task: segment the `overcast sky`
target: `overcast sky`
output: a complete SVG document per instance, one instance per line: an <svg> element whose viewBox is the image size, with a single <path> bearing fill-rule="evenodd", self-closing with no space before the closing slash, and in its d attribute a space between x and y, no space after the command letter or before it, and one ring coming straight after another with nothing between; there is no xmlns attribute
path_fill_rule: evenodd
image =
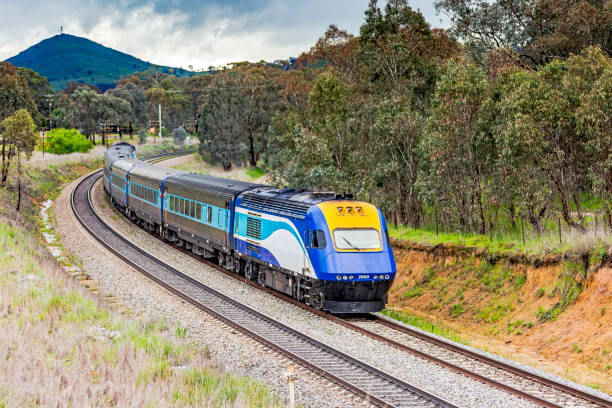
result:
<svg viewBox="0 0 612 408"><path fill-rule="evenodd" d="M0 32L0 60L8 59L35 43L59 33L59 27L63 26L64 33L82 36L107 46L156 64L187 68L190 64L196 69L222 65L233 62L286 59L310 48L331 23L357 35L369 0L148 0L20 0L0 0L0 12L3 22ZM435 12L431 0L408 0L413 9L420 9L432 27L444 27L448 25Z"/></svg>

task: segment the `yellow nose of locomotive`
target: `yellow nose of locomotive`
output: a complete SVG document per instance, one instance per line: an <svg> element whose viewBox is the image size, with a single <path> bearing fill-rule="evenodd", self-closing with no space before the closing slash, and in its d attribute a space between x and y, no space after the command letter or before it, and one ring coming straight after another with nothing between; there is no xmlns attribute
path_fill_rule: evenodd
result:
<svg viewBox="0 0 612 408"><path fill-rule="evenodd" d="M330 233L334 246L337 251L380 251L383 245L381 223L377 208L373 205L365 202L355 201L338 200L336 201L328 201L318 204L327 222Z"/></svg>

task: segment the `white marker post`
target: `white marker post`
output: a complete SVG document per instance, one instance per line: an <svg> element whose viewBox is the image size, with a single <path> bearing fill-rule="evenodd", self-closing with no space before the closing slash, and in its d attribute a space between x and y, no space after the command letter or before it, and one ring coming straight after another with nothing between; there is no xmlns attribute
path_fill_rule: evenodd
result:
<svg viewBox="0 0 612 408"><path fill-rule="evenodd" d="M291 408L295 408L296 403L295 390L295 381L298 377L297 373L295 372L295 368L293 364L290 364L289 368L289 372L285 373L285 378L286 376L288 383L289 381L289 403L288 407Z"/></svg>

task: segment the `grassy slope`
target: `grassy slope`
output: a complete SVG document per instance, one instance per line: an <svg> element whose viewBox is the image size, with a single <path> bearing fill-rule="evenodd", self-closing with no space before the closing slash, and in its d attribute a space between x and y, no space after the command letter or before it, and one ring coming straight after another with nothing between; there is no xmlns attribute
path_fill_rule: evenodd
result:
<svg viewBox="0 0 612 408"><path fill-rule="evenodd" d="M264 407L281 405L266 387L256 381L228 374L211 364L205 347L186 339L185 329L178 327L171 329L165 322L131 319L114 311L72 279L47 255L37 231L37 208L26 198L22 215L12 212L14 193L0 190L0 254L0 330L3 334L0 338L0 406L51 406L58 405L91 406L168 406L172 405L241 406ZM60 185L100 165L98 160L81 165L67 164L44 170L29 170L25 184L32 187L31 193L38 201L55 196Z"/></svg>

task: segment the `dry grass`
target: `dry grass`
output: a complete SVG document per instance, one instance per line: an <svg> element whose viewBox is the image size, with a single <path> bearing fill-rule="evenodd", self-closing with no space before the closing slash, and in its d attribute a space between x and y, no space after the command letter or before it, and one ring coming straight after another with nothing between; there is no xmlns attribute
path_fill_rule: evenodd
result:
<svg viewBox="0 0 612 408"><path fill-rule="evenodd" d="M279 402L264 385L247 378L237 377L224 373L209 361L206 349L188 340L184 329L169 327L163 322L129 320L107 308L71 278L53 260L38 255L45 251L31 234L19 228L0 223L0 347L0 407L55 406L187 406L258 407L281 406Z"/></svg>

